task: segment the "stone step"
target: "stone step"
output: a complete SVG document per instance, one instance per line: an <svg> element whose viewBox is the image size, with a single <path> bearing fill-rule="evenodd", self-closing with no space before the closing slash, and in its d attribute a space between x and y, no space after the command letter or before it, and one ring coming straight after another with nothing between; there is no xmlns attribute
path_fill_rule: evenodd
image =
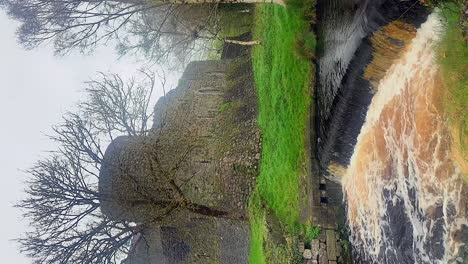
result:
<svg viewBox="0 0 468 264"><path fill-rule="evenodd" d="M329 261L335 261L337 260L337 256L336 243L337 242L336 237L335 231L333 230L328 229L327 231L326 229L327 253L327 254Z"/></svg>
<svg viewBox="0 0 468 264"><path fill-rule="evenodd" d="M311 224L314 226L319 226L325 229L337 229L338 225L337 224L336 209L335 209L331 207L314 206L312 207L311 208Z"/></svg>

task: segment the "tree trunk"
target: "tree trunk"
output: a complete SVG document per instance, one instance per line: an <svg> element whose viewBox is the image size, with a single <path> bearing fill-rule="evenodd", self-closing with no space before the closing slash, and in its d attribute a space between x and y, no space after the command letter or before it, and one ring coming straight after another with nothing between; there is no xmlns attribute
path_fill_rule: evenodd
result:
<svg viewBox="0 0 468 264"><path fill-rule="evenodd" d="M216 217L220 217L227 216L228 214L228 212L218 210L202 205L189 202L186 202L185 208L194 213L197 213L203 215Z"/></svg>
<svg viewBox="0 0 468 264"><path fill-rule="evenodd" d="M225 39L225 42L239 45L246 46L260 45L261 43L261 41L259 40L245 41L235 40Z"/></svg>
<svg viewBox="0 0 468 264"><path fill-rule="evenodd" d="M196 4L217 3L230 4L243 3L270 3L285 6L285 1L283 0L159 0L162 2L174 3L179 4Z"/></svg>

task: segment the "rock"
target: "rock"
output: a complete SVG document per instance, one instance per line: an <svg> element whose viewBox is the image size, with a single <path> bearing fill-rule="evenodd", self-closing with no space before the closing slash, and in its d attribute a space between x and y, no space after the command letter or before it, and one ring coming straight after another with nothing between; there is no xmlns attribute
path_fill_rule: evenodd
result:
<svg viewBox="0 0 468 264"><path fill-rule="evenodd" d="M319 252L320 246L319 240L315 239L311 241L311 250L314 258L316 258L316 256L317 256Z"/></svg>
<svg viewBox="0 0 468 264"><path fill-rule="evenodd" d="M304 242L299 242L298 248L300 253L302 254L305 250L305 246Z"/></svg>
<svg viewBox="0 0 468 264"><path fill-rule="evenodd" d="M312 258L312 253L310 249L305 249L303 253L303 258L309 260Z"/></svg>
<svg viewBox="0 0 468 264"><path fill-rule="evenodd" d="M322 250L326 250L326 248L327 248L325 243L320 242L319 249Z"/></svg>
<svg viewBox="0 0 468 264"><path fill-rule="evenodd" d="M342 251L342 247L341 243L338 243L337 241L336 248L336 252L337 256L341 256L343 249Z"/></svg>
<svg viewBox="0 0 468 264"><path fill-rule="evenodd" d="M324 263L328 263L328 258L325 244L323 244L324 246L322 247L322 243L320 244L319 257L318 256L319 261L317 261L321 264Z"/></svg>
<svg viewBox="0 0 468 264"><path fill-rule="evenodd" d="M257 160L260 160L261 155L259 154L261 153L257 153L255 156L256 161Z"/></svg>
<svg viewBox="0 0 468 264"><path fill-rule="evenodd" d="M324 243L326 240L326 231L324 230L322 230L319 235L319 238L320 242Z"/></svg>

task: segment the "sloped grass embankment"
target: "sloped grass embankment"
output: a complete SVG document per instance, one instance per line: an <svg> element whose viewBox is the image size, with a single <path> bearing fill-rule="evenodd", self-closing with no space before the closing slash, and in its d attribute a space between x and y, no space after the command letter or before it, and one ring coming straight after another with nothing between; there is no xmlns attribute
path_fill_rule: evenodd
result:
<svg viewBox="0 0 468 264"><path fill-rule="evenodd" d="M305 133L309 106L311 102L310 84L313 73L310 60L297 54L298 38L308 31L309 27L302 12L298 10L272 5L256 5L253 32L253 39L262 41L262 45L255 46L252 55L255 80L259 101L259 123L263 137L263 146L260 173L255 191L250 201L249 208L252 233L250 259L250 263L258 264L267 263L289 263L291 259L291 240L287 238L287 246L279 247L269 242L267 227L265 221L267 210L272 211L280 221L284 231L291 236L296 235L301 227L299 223L299 185L305 157ZM313 45L313 40L308 39L308 45Z"/></svg>
<svg viewBox="0 0 468 264"><path fill-rule="evenodd" d="M453 151L455 159L463 171L466 179L468 182L468 98L468 44L463 35L463 27L468 27L468 21L461 21L460 16L462 12L462 6L461 2L453 1L450 3L444 3L439 6L439 11L444 21L444 34L438 48L438 62L441 69L445 95L443 105L451 127L453 142Z"/></svg>

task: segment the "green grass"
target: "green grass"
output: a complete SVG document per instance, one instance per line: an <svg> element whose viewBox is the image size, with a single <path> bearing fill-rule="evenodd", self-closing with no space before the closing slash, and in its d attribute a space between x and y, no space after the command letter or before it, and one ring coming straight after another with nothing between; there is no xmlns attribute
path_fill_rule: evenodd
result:
<svg viewBox="0 0 468 264"><path fill-rule="evenodd" d="M263 250L263 243L266 231L265 222L265 213L261 205L261 199L258 192L255 192L250 199L249 208L249 216L251 228L251 238L250 253L249 262L252 264L260 264L265 263L265 256Z"/></svg>
<svg viewBox="0 0 468 264"><path fill-rule="evenodd" d="M277 216L287 232L292 235L299 231L299 191L300 177L304 170L303 166L305 157L305 133L308 110L311 100L309 92L310 82L313 74L310 61L296 53L297 43L296 39L309 30L308 24L305 20L302 11L295 9L287 9L279 6L263 4L256 7L254 21L253 40L262 40L262 45L255 46L252 54L255 82L259 100L259 114L258 119L263 137L263 149L259 175L255 192L252 197L249 205L252 233L250 259L250 263L259 264L267 262L275 251L284 249L275 249L273 245L269 245L266 232L264 206L270 208ZM275 263L281 263L287 259L276 259Z"/></svg>
<svg viewBox="0 0 468 264"><path fill-rule="evenodd" d="M321 229L320 227L316 227L308 225L309 226L305 226L305 243L309 246L310 246L313 239L317 239L321 231Z"/></svg>
<svg viewBox="0 0 468 264"><path fill-rule="evenodd" d="M225 102L227 103L223 103L220 107L219 112L222 113L228 110L233 108L233 103L231 102Z"/></svg>
<svg viewBox="0 0 468 264"><path fill-rule="evenodd" d="M438 60L441 67L442 75L445 88L444 108L451 123L457 131L458 137L455 141L464 161L468 160L468 74L468 48L467 43L463 40L462 29L460 23L461 3L453 2L440 4L440 13L444 20L445 26L444 31L444 35L439 45L438 53Z"/></svg>

